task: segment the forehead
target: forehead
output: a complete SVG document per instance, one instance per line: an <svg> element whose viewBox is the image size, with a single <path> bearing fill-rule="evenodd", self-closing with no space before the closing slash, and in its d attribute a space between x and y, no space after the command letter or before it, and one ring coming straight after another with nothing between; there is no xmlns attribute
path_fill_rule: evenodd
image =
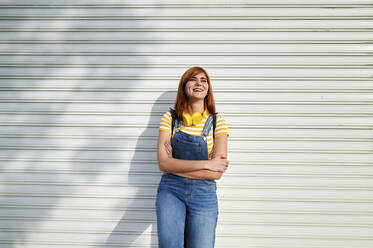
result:
<svg viewBox="0 0 373 248"><path fill-rule="evenodd" d="M190 78L193 78L195 77L200 78L207 78L204 72L202 72L200 73L195 75Z"/></svg>

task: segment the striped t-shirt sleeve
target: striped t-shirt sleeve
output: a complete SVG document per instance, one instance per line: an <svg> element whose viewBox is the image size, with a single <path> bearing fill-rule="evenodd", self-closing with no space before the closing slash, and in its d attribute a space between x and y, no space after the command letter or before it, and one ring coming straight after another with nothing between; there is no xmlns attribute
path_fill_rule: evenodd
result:
<svg viewBox="0 0 373 248"><path fill-rule="evenodd" d="M160 124L160 126L159 130L166 131L170 133L171 133L171 116L170 112L166 112L162 117Z"/></svg>
<svg viewBox="0 0 373 248"><path fill-rule="evenodd" d="M217 116L217 120L215 132L215 136L224 135L222 134L227 134L229 136L228 130L228 126L225 120L226 119L223 119L221 115L218 114Z"/></svg>

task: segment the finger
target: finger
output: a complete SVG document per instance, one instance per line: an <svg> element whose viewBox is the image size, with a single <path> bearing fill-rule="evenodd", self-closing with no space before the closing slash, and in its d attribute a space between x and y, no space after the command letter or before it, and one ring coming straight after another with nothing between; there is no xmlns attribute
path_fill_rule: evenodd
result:
<svg viewBox="0 0 373 248"><path fill-rule="evenodd" d="M167 143L166 142L165 146L168 151L171 151L171 146Z"/></svg>
<svg viewBox="0 0 373 248"><path fill-rule="evenodd" d="M171 151L170 150L166 148L166 153L169 155L171 155Z"/></svg>

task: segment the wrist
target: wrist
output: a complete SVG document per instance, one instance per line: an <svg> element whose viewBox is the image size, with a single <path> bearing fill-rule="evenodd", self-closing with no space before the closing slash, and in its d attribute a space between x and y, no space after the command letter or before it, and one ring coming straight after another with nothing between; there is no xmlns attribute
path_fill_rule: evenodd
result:
<svg viewBox="0 0 373 248"><path fill-rule="evenodd" d="M210 170L209 169L210 160L205 160L204 159L205 163L203 163L203 168L202 169Z"/></svg>

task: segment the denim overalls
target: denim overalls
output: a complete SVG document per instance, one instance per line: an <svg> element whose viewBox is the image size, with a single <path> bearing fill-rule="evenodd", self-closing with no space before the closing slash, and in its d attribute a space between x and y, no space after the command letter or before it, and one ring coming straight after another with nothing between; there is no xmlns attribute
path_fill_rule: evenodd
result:
<svg viewBox="0 0 373 248"><path fill-rule="evenodd" d="M156 206L157 218L158 238L159 248L210 248L214 247L215 239L215 232L218 215L218 202L216 192L216 184L215 180L205 180L191 179L175 175L171 173L163 173L157 192ZM208 160L208 154L207 137L212 127L213 117L210 115L206 122L201 136L189 135L179 130L180 121L176 120L175 125L175 133L172 139L172 150L174 158L186 160Z"/></svg>

